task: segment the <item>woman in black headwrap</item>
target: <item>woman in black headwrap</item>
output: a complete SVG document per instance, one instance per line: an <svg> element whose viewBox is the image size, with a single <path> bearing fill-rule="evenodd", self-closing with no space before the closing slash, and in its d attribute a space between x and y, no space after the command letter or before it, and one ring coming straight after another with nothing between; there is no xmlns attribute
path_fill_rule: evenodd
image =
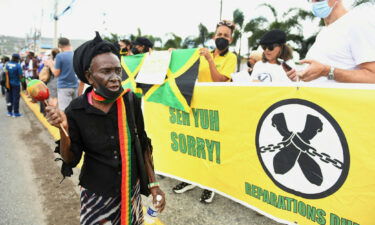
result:
<svg viewBox="0 0 375 225"><path fill-rule="evenodd" d="M155 179L151 154L152 150L150 142L144 129L143 118L139 100L128 90L124 90L121 85L121 68L118 56L118 51L112 43L102 40L98 33L94 39L85 43L75 50L73 61L74 70L81 81L91 86L79 97L73 100L66 109L65 113L52 106L46 108L48 122L59 128L61 123L65 129L69 131L69 138L60 130L60 153L64 161L65 168L70 168L76 166L85 152L83 164L80 175L81 195L81 224L106 224L104 223L134 225L143 224L143 219L140 193L147 195L151 193L156 204L156 196L161 194L162 198L157 207L161 212L165 206L165 196ZM137 137L139 137L140 145L137 145Z"/></svg>

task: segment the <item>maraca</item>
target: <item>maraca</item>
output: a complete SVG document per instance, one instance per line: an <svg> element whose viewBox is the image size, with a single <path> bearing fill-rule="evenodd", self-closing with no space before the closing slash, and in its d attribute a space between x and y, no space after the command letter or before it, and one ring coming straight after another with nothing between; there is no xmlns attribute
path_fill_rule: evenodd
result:
<svg viewBox="0 0 375 225"><path fill-rule="evenodd" d="M46 101L49 97L49 90L47 86L41 80L33 79L27 85L27 90L30 96L35 100L44 102L45 105L48 105L47 101ZM69 137L69 136L66 131L63 127L61 123L60 126L66 136Z"/></svg>
<svg viewBox="0 0 375 225"><path fill-rule="evenodd" d="M34 99L38 101L42 101L45 102L49 97L49 90L47 86L41 81L36 79L32 79L27 85L27 90L30 96Z"/></svg>

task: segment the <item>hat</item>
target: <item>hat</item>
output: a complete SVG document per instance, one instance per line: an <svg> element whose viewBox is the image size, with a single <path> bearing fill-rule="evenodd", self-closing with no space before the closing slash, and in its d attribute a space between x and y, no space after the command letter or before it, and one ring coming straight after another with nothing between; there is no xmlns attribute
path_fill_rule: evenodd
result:
<svg viewBox="0 0 375 225"><path fill-rule="evenodd" d="M19 59L20 59L20 55L18 53L14 53L13 55L12 53L12 58Z"/></svg>
<svg viewBox="0 0 375 225"><path fill-rule="evenodd" d="M74 70L78 77L81 81L87 84L89 83L85 76L85 72L89 69L92 59L96 56L100 54L107 53L112 53L118 56L118 51L114 45L110 42L103 40L100 36L98 32L96 32L96 35L94 39L86 42L84 43L80 46L74 51L73 60L73 66Z"/></svg>
<svg viewBox="0 0 375 225"><path fill-rule="evenodd" d="M144 37L138 37L133 43L133 45L141 45L151 48L153 47L153 43L148 39Z"/></svg>
<svg viewBox="0 0 375 225"><path fill-rule="evenodd" d="M261 39L260 38L260 43L261 45L272 44L285 44L286 42L286 34L285 32L281 30L275 29L276 30L272 30L263 35Z"/></svg>

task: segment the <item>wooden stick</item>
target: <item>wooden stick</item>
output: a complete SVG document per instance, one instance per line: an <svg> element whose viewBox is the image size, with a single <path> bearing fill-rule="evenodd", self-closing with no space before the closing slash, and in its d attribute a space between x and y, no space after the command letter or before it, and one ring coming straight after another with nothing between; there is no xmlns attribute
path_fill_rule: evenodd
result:
<svg viewBox="0 0 375 225"><path fill-rule="evenodd" d="M66 137L70 137L69 136L67 132L63 126L61 122L60 124L59 124L61 129L62 129L64 134L65 134ZM43 101L46 106L48 105L48 104L47 100L45 100Z"/></svg>

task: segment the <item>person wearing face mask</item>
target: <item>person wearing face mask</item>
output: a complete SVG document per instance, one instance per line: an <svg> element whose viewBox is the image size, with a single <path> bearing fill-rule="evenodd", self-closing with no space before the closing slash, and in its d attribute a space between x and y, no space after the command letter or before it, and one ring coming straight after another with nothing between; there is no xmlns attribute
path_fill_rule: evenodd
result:
<svg viewBox="0 0 375 225"><path fill-rule="evenodd" d="M224 20L217 24L215 35L213 39L215 40L216 47L212 52L205 48L200 49L200 65L198 77L198 82L223 82L231 80L231 75L235 72L237 64L237 60L235 54L229 51L229 45L232 41L232 37L235 26L233 22ZM195 185L184 182L181 182L174 187L173 190L175 193L180 194L192 189L196 187ZM203 190L200 198L200 202L208 204L212 202L215 194L214 192L207 190Z"/></svg>
<svg viewBox="0 0 375 225"><path fill-rule="evenodd" d="M375 83L375 21L371 15L375 15L375 6L371 4L363 4L349 11L345 7L342 0L310 0L313 14L317 17L324 19L325 26L318 34L315 42L306 55L306 59L300 62L310 65L304 70L298 72L301 80L306 81L317 81L326 82L330 81L352 83ZM296 80L297 78L297 71L293 70L288 73L289 79Z"/></svg>
<svg viewBox="0 0 375 225"><path fill-rule="evenodd" d="M126 56L130 55L132 47L131 42L129 40L125 39L118 41L118 43L120 50L120 56Z"/></svg>
<svg viewBox="0 0 375 225"><path fill-rule="evenodd" d="M144 37L139 37L133 42L131 51L133 55L139 54L146 53L150 51L152 51L153 45L153 43L148 39Z"/></svg>
<svg viewBox="0 0 375 225"><path fill-rule="evenodd" d="M286 36L285 32L281 30L276 29L270 31L263 35L260 41L260 44L263 50L262 60L255 64L251 76L253 81L268 82L291 82L287 75L282 63L287 63L290 67L294 67L294 63L291 61L292 57L292 50L286 43Z"/></svg>
<svg viewBox="0 0 375 225"><path fill-rule="evenodd" d="M216 31L213 39L215 42L216 48L212 51L205 48L200 49L200 53L201 57L198 78L198 82L225 82L231 80L231 75L236 71L237 63L237 58L235 54L229 51L229 46L232 42L233 32L235 28L235 24L231 21L223 20L218 23L216 27Z"/></svg>
<svg viewBox="0 0 375 225"><path fill-rule="evenodd" d="M82 82L90 85L82 95L72 101L64 112L53 105L46 106L46 116L49 123L60 129L60 143L59 152L63 160L63 167L62 172L64 177L72 174L71 168L76 166L79 162L83 152L85 153L79 181L81 188L81 201L80 224L84 225L99 224L109 224L118 225L122 224L137 225L143 224L142 205L140 194L152 194L155 204L157 195L162 195L162 199L156 207L161 212L165 207L165 196L155 179L150 142L145 131L140 101L129 89L124 90L121 85L121 67L118 55L118 50L111 42L104 41L97 32L96 37L92 40L85 43L74 51L73 66L77 75ZM135 147L136 137L140 140L141 149ZM68 136L62 131L61 126L68 132Z"/></svg>

